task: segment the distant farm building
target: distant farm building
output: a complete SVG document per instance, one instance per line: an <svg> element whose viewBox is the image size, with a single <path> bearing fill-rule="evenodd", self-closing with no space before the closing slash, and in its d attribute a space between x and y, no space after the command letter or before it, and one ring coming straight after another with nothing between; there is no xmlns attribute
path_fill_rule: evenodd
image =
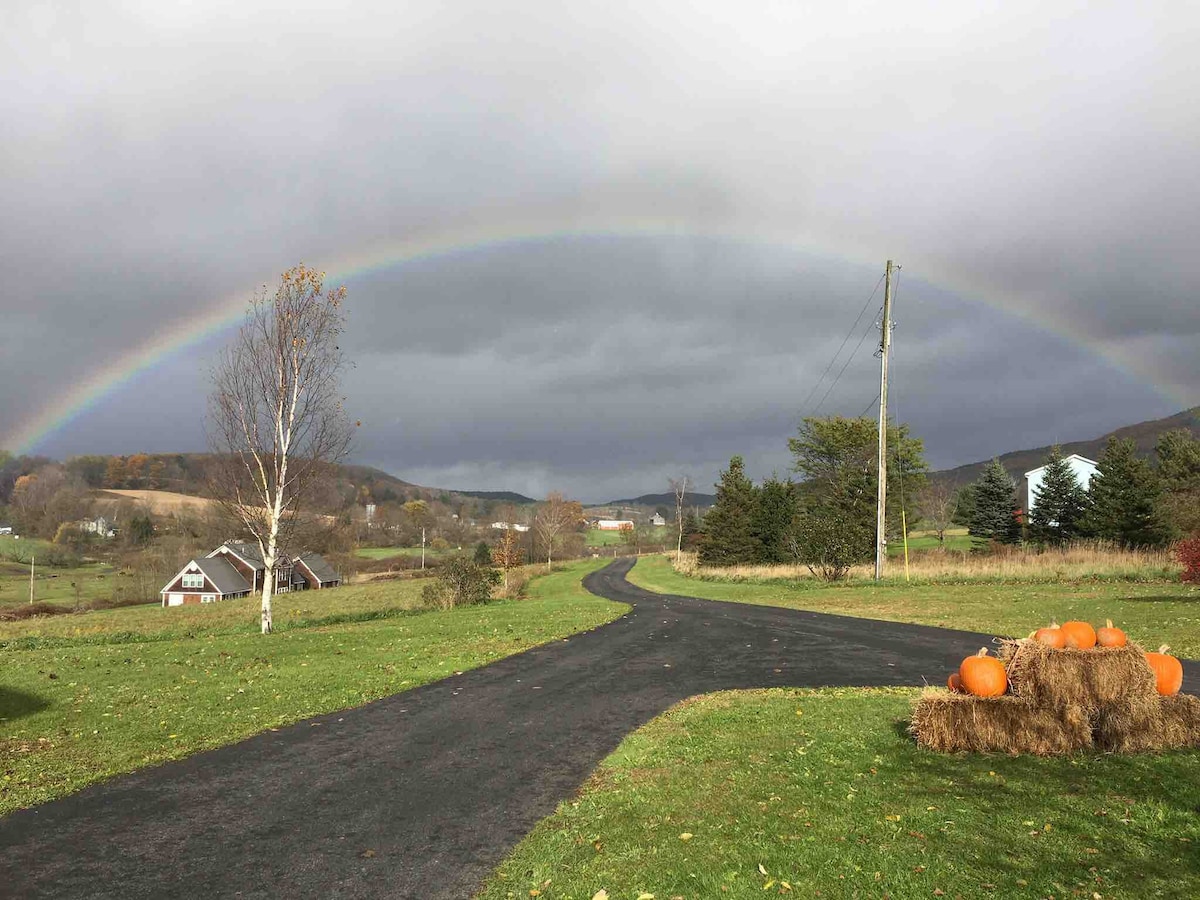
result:
<svg viewBox="0 0 1200 900"><path fill-rule="evenodd" d="M651 516L649 521L651 526L658 527L665 526L666 522L665 518L661 515L657 513Z"/></svg>
<svg viewBox="0 0 1200 900"><path fill-rule="evenodd" d="M605 531L619 531L625 528L633 528L635 523L631 520L605 519L600 519L596 521L595 527L600 530Z"/></svg>
<svg viewBox="0 0 1200 900"><path fill-rule="evenodd" d="M511 530L519 532L527 532L530 530L530 526L518 523L496 522L492 522L490 528L497 530Z"/></svg>
<svg viewBox="0 0 1200 900"><path fill-rule="evenodd" d="M77 523L77 527L82 531L87 533L94 534L103 538L112 538L116 536L117 532L116 528L103 516L99 516L95 519L83 520Z"/></svg>
<svg viewBox="0 0 1200 900"><path fill-rule="evenodd" d="M1063 458L1070 468L1077 483L1086 491L1098 471L1098 463L1075 453ZM1025 473L1024 478L1025 483L1023 492L1025 504L1025 515L1031 514L1036 505L1036 494L1041 488L1046 466L1043 466Z"/></svg>
<svg viewBox="0 0 1200 900"><path fill-rule="evenodd" d="M163 607L215 602L245 596L260 590L267 576L265 563L256 545L242 542L227 542L203 558L191 560L160 592ZM293 591L337 587L342 583L341 577L320 554L305 553L293 558L285 558L276 564L274 593L285 593Z"/></svg>
<svg viewBox="0 0 1200 900"><path fill-rule="evenodd" d="M9 536L13 535L13 527L10 525L0 525L0 535L7 535Z"/></svg>

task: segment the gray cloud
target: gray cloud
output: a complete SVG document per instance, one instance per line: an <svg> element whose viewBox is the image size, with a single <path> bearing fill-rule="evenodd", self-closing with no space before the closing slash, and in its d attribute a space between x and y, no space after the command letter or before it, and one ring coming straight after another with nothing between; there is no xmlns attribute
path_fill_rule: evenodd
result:
<svg viewBox="0 0 1200 900"><path fill-rule="evenodd" d="M559 485L590 497L655 489L681 465L708 479L732 452L744 452L757 475L783 470L800 407L891 255L905 265L897 311L896 405L945 465L1016 447L1090 435L1200 400L1194 236L1200 223L1198 81L1192 57L1200 14L1169 3L1047 13L1039 3L992 8L883 4L857 15L790 4L752 13L730 4L359 4L334 11L279 3L125 4L15 3L0 14L0 119L0 261L8 277L0 346L8 376L0 382L0 436L140 342L302 259L321 266L359 249L450 233L488 233L522 221L596 231L655 222L645 233L491 245L351 279L349 400L365 421L358 456L416 480L537 492ZM194 448L201 439L205 350L189 350L44 442L46 452ZM869 340L821 410L857 414L875 395Z"/></svg>

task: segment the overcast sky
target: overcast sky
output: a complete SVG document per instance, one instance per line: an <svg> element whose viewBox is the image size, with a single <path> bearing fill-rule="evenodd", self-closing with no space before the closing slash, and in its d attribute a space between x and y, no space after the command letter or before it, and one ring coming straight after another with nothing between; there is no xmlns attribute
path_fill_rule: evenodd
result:
<svg viewBox="0 0 1200 900"><path fill-rule="evenodd" d="M803 414L869 411L879 386L870 335L882 292L867 302L889 256L902 265L896 304L894 411L925 439L929 460L940 468L1034 445L1082 438L1199 403L1200 223L1200 7L1185 3L857 3L354 3L321 10L296 2L5 2L0 10L0 309L0 447L40 410L104 367L301 260L330 270L375 248L461 240L462 249L348 275L348 406L362 422L354 457L419 483L454 488L567 491L590 501L666 489L667 476L686 471L704 486L738 452L756 477L788 472L787 440ZM186 347L49 435L35 449L48 454L202 450L207 368L227 333ZM525 233L532 239L479 243L478 236Z"/></svg>

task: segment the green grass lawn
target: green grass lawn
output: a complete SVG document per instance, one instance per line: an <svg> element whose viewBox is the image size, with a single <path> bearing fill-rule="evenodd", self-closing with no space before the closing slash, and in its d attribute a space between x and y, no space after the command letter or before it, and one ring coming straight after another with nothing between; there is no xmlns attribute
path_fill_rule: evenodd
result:
<svg viewBox="0 0 1200 900"><path fill-rule="evenodd" d="M118 588L123 587L122 579L111 566L99 563L91 563L74 567L58 568L35 566L34 592L36 601L73 606L77 599L83 603L96 600L113 598ZM30 583L29 565L0 560L0 610L29 603Z"/></svg>
<svg viewBox="0 0 1200 900"><path fill-rule="evenodd" d="M902 729L918 691L902 689L827 689L816 691L782 690L720 693L685 702L627 738L600 766L582 792L537 826L488 881L480 900L531 897L587 900L603 889L609 898L695 900L776 896L851 898L1180 898L1200 897L1200 752L1126 756L1096 754L1060 759L984 755L950 756L919 750Z"/></svg>
<svg viewBox="0 0 1200 900"><path fill-rule="evenodd" d="M585 546L590 547L610 547L625 544L624 535L618 531L608 531L595 528L589 528L585 537ZM639 538L643 544L661 544L668 543L672 540L675 533L671 527L639 527Z"/></svg>
<svg viewBox="0 0 1200 900"><path fill-rule="evenodd" d="M379 582L353 587L278 596L276 610L279 632L266 638L257 633L256 602L243 600L193 607L135 607L0 624L0 814L63 795L108 776L226 744L267 729L393 694L619 618L628 608L584 592L579 578L604 563L588 559L530 583L529 598L447 611L415 612L420 586L407 582Z"/></svg>
<svg viewBox="0 0 1200 900"><path fill-rule="evenodd" d="M399 556L414 557L420 558L422 548L418 547L361 547L355 550L355 555L361 558L376 560L385 559ZM445 556L461 552L458 548L452 548L436 550L427 546L424 551L427 559ZM473 551L473 546L469 549Z"/></svg>
<svg viewBox="0 0 1200 900"><path fill-rule="evenodd" d="M1023 636L1051 620L1083 619L1098 625L1110 617L1134 639L1154 648L1165 642L1184 657L1200 658L1200 588L1176 582L1083 581L1079 582L1052 581L1007 583L975 581L959 584L885 582L880 585L859 581L830 586L823 582L804 580L752 582L713 581L683 576L674 571L668 556L641 557L628 577L631 582L657 592L965 629L1006 636Z"/></svg>
<svg viewBox="0 0 1200 900"><path fill-rule="evenodd" d="M968 551L972 549L972 542L965 528L954 528L946 531L944 544L940 545L935 535L927 531L918 531L910 532L908 539L908 546L910 554L922 551L935 550L943 546L945 550ZM895 540L888 544L888 556L903 558L904 548L903 541Z"/></svg>

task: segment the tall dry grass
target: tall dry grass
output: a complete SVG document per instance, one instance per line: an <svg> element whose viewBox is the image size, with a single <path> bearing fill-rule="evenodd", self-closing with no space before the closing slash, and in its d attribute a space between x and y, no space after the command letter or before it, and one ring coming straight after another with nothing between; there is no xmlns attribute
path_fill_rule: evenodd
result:
<svg viewBox="0 0 1200 900"><path fill-rule="evenodd" d="M1169 550L1132 550L1092 543L1057 549L1005 548L995 553L973 553L965 551L924 551L910 556L908 576L910 580L920 582L994 581L1061 581L1098 579L1142 581L1177 580L1183 569ZM825 584L804 565L743 565L727 567L700 567L696 554L685 554L673 566L680 575L708 580L757 582L775 580L807 580L819 584ZM853 567L844 583L874 579L874 563ZM903 581L906 577L903 558L890 558L886 570L886 579Z"/></svg>

